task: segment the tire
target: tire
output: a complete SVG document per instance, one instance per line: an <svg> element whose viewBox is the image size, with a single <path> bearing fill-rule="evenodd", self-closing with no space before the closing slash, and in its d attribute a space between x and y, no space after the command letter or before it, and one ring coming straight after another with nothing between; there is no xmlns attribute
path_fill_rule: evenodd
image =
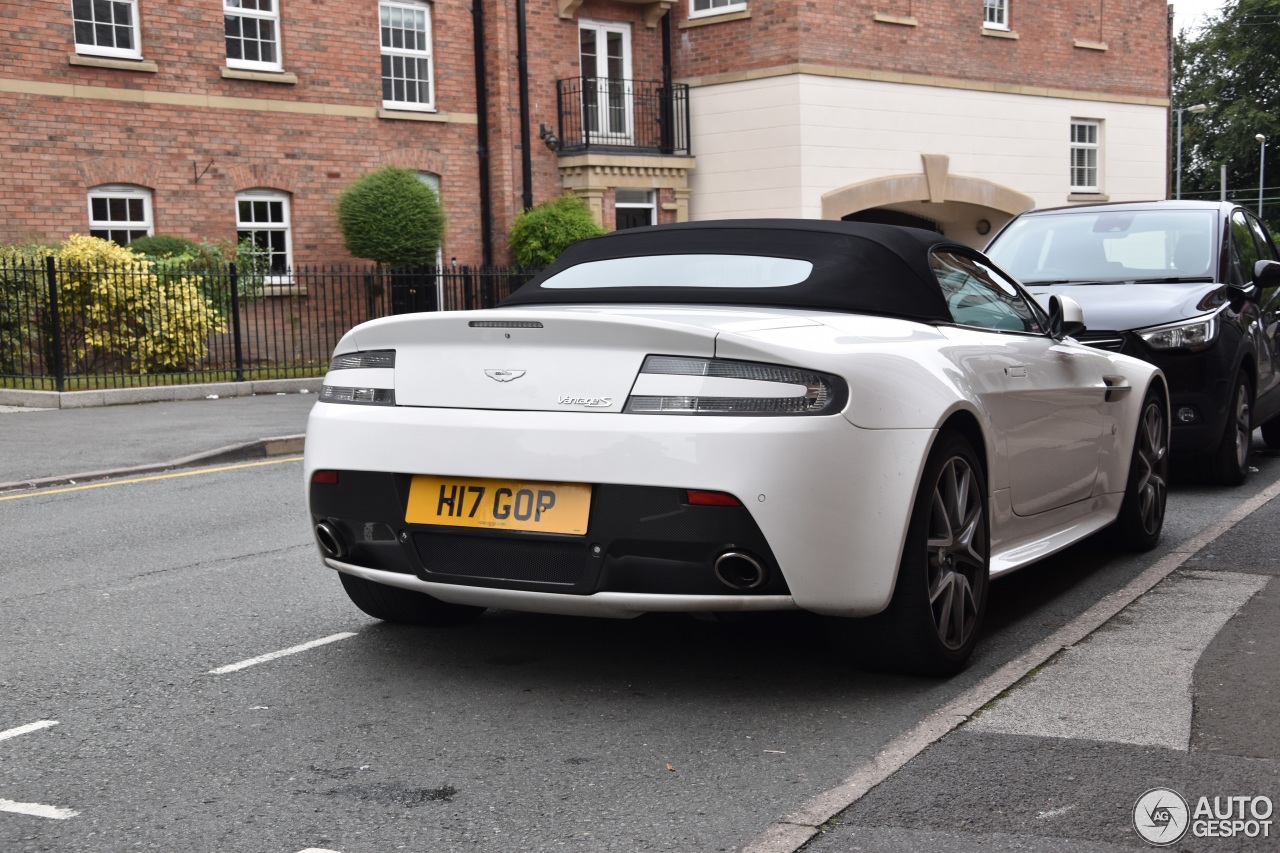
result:
<svg viewBox="0 0 1280 853"><path fill-rule="evenodd" d="M1248 472L1248 459L1252 438L1251 406L1252 402L1252 391L1249 377L1241 371L1235 378L1227 418L1218 446L1202 459L1202 469L1208 481L1222 485L1235 486L1244 483Z"/></svg>
<svg viewBox="0 0 1280 853"><path fill-rule="evenodd" d="M340 572L339 576L347 595L358 608L370 616L384 621L424 626L443 627L461 624L477 618L486 608L451 604L424 593L389 586Z"/></svg>
<svg viewBox="0 0 1280 853"><path fill-rule="evenodd" d="M1143 404L1135 438L1125 495L1119 514L1113 528L1114 537L1120 546L1134 551L1150 551L1160 539L1166 509L1169 474L1169 427L1164 399L1157 390L1149 390Z"/></svg>
<svg viewBox="0 0 1280 853"><path fill-rule="evenodd" d="M832 619L827 622L829 636L845 654L867 668L919 675L946 676L963 670L976 644L987 603L989 580L989 531L987 486L978 456L968 441L956 434L943 433L936 442L926 464L914 504L891 603L883 613L864 619Z"/></svg>
<svg viewBox="0 0 1280 853"><path fill-rule="evenodd" d="M1280 449L1280 415L1266 422L1261 425L1261 434L1264 442L1268 448L1275 449Z"/></svg>

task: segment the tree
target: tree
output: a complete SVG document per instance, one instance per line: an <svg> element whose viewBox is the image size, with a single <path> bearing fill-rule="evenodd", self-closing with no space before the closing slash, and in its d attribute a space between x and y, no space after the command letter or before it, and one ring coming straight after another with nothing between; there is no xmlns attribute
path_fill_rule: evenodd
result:
<svg viewBox="0 0 1280 853"><path fill-rule="evenodd" d="M388 267L404 267L435 263L443 237L446 219L435 190L422 181L414 171L388 166L366 174L344 189L338 200L338 217L347 250L354 256L371 260Z"/></svg>
<svg viewBox="0 0 1280 853"><path fill-rule="evenodd" d="M1227 197L1256 208L1259 184L1262 147L1255 137L1258 133L1266 137L1266 178L1269 185L1264 194L1264 217L1274 232L1280 221L1280 91L1275 82L1275 57L1280 54L1280 0L1228 0L1221 17L1212 21L1198 34L1179 34L1174 44L1174 107L1183 108L1202 103L1209 107L1203 114L1183 116L1183 198L1217 200L1221 189L1220 166L1227 166Z"/></svg>
<svg viewBox="0 0 1280 853"><path fill-rule="evenodd" d="M525 211L516 217L510 235L511 252L519 265L533 267L547 267L570 245L582 239L603 235L608 232L597 224L585 203L575 194L567 192L557 198Z"/></svg>

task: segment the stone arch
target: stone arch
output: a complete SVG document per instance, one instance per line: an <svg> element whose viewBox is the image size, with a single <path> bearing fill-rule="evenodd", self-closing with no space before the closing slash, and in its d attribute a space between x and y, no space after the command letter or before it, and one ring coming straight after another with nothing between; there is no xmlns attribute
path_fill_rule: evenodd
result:
<svg viewBox="0 0 1280 853"><path fill-rule="evenodd" d="M156 188L161 168L160 164L152 161L128 157L103 157L79 162L76 166L87 188L113 184L129 184L152 190Z"/></svg>
<svg viewBox="0 0 1280 853"><path fill-rule="evenodd" d="M284 191L296 195L300 177L298 171L273 164L259 163L261 164L238 164L227 169L227 174L233 189L237 192L250 189L265 188Z"/></svg>
<svg viewBox="0 0 1280 853"><path fill-rule="evenodd" d="M922 155L922 172L914 174L902 174L854 183L822 195L822 219L838 220L855 213L874 208L896 209L954 226L957 234L947 228L947 234L978 247L985 241L985 236L998 228L1015 215L1036 206L1032 197L991 181L949 174L949 158L945 155Z"/></svg>
<svg viewBox="0 0 1280 853"><path fill-rule="evenodd" d="M423 172L429 172L444 177L446 173L446 158L439 151L417 148L403 148L387 152L383 157L383 164Z"/></svg>

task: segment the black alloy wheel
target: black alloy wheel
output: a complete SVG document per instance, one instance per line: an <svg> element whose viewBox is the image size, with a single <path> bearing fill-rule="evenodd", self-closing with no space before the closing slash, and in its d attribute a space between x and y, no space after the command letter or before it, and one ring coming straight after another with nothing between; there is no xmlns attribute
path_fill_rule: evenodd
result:
<svg viewBox="0 0 1280 853"><path fill-rule="evenodd" d="M938 438L926 464L914 504L892 600L884 612L864 619L828 619L828 633L840 650L866 668L930 676L948 676L963 670L976 645L986 608L989 582L989 541L988 496L984 472L972 444L958 434L944 433Z"/></svg>
<svg viewBox="0 0 1280 853"><path fill-rule="evenodd" d="M1135 437L1125 496L1115 527L1115 532L1121 546L1144 552L1156 546L1161 534L1167 501L1169 470L1169 431L1166 406L1163 397L1152 389L1145 398Z"/></svg>
<svg viewBox="0 0 1280 853"><path fill-rule="evenodd" d="M1204 458L1208 479L1218 484L1235 486L1244 483L1248 473L1248 456L1251 449L1252 433L1252 387L1248 377L1242 370L1234 380L1229 411L1218 447Z"/></svg>

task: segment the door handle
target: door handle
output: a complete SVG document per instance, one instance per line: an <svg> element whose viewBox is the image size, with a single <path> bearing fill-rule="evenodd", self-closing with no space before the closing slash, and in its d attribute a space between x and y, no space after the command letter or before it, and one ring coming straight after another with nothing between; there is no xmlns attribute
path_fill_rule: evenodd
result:
<svg viewBox="0 0 1280 853"><path fill-rule="evenodd" d="M1019 365L1009 366L1004 368L1005 375L1010 378L1026 378L1027 374L1025 366Z"/></svg>

